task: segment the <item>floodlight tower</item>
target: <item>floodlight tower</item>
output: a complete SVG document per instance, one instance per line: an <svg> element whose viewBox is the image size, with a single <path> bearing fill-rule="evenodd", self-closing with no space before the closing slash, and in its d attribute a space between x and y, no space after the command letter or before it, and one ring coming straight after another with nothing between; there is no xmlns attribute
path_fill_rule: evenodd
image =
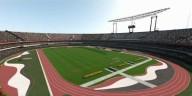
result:
<svg viewBox="0 0 192 96"><path fill-rule="evenodd" d="M163 8L165 9L161 9L149 12L136 15L128 17L122 18L111 20L109 20L109 22L113 22L113 33L116 34L117 32L117 23L120 22L130 21L133 22L136 20L141 19L148 17L152 16L151 17L150 28L150 33L152 30L153 19L155 18L154 32L156 30L157 20L157 14L158 14L165 11L171 9L169 8ZM128 26L130 34L131 33L133 32L135 27L136 27L135 24L132 23L132 24Z"/></svg>

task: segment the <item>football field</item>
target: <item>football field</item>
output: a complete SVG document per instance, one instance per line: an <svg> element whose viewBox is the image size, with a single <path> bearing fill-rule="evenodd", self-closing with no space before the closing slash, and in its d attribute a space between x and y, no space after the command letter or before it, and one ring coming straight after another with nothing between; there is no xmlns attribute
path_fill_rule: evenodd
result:
<svg viewBox="0 0 192 96"><path fill-rule="evenodd" d="M109 74L111 73L105 69L107 68L114 68L119 70L130 66L140 62L146 60L147 58L140 56L130 54L126 54L121 52L115 51L107 51L103 49L94 48L82 47L60 47L56 48L47 48L43 50L56 69L63 77L66 80L72 83L79 85L90 81L106 75ZM140 70L132 70L131 72L135 71L134 72L134 74L140 74L144 71L147 66L142 66L138 69ZM156 63L155 60L152 60L152 62L148 62L146 63L148 66L152 64Z"/></svg>

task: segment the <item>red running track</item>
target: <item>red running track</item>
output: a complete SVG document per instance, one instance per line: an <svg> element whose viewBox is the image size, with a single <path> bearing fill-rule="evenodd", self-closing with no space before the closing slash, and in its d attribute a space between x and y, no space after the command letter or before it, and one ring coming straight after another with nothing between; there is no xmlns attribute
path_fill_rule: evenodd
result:
<svg viewBox="0 0 192 96"><path fill-rule="evenodd" d="M9 86L8 83L9 79L16 73L17 69L13 67L3 66L1 67L0 68L0 85L2 88L3 93L5 93L9 96L17 96L18 95L17 90L18 89Z"/></svg>
<svg viewBox="0 0 192 96"><path fill-rule="evenodd" d="M54 67L44 53L42 49L38 49L37 52L39 54L39 58L43 64L42 64L44 68L47 78L53 94L55 96L62 96L65 94L69 94L73 96L174 96L180 93L187 88L189 84L191 79L189 73L184 69L176 64L171 64L174 69L175 72L173 77L172 78L172 79L167 82L166 83L154 88L151 88L133 91L117 93L112 93L99 91L95 91L87 88L83 88L78 86L76 86L66 81L62 78Z"/></svg>
<svg viewBox="0 0 192 96"><path fill-rule="evenodd" d="M114 77L105 81L102 82L102 83L94 85L95 86L91 86L88 88L93 89L98 88L111 85L112 84L119 80L124 79L122 78L126 78L122 76L117 76L115 77Z"/></svg>

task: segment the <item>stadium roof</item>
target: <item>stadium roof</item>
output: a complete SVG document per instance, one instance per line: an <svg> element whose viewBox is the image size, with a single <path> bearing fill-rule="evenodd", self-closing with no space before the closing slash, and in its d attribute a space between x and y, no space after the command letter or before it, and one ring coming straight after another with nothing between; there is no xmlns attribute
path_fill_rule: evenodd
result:
<svg viewBox="0 0 192 96"><path fill-rule="evenodd" d="M146 17L153 16L157 15L157 14L165 11L171 9L169 8L163 8L165 9L160 9L155 11L144 13L133 16L123 18L111 20L108 22L118 22L131 21L138 19L145 18Z"/></svg>

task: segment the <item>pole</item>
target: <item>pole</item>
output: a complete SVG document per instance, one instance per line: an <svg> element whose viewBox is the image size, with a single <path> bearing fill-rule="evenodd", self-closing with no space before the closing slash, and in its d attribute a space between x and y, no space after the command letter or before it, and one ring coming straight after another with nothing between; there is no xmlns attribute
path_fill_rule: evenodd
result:
<svg viewBox="0 0 192 96"><path fill-rule="evenodd" d="M117 33L117 22L116 24L116 28L115 32Z"/></svg>
<svg viewBox="0 0 192 96"><path fill-rule="evenodd" d="M113 34L114 32L114 25L115 23L113 21Z"/></svg>
<svg viewBox="0 0 192 96"><path fill-rule="evenodd" d="M156 31L157 20L157 16L154 17L156 18L155 21L154 31Z"/></svg>
<svg viewBox="0 0 192 96"><path fill-rule="evenodd" d="M151 17L150 28L150 33L151 31L153 21L153 17Z"/></svg>

